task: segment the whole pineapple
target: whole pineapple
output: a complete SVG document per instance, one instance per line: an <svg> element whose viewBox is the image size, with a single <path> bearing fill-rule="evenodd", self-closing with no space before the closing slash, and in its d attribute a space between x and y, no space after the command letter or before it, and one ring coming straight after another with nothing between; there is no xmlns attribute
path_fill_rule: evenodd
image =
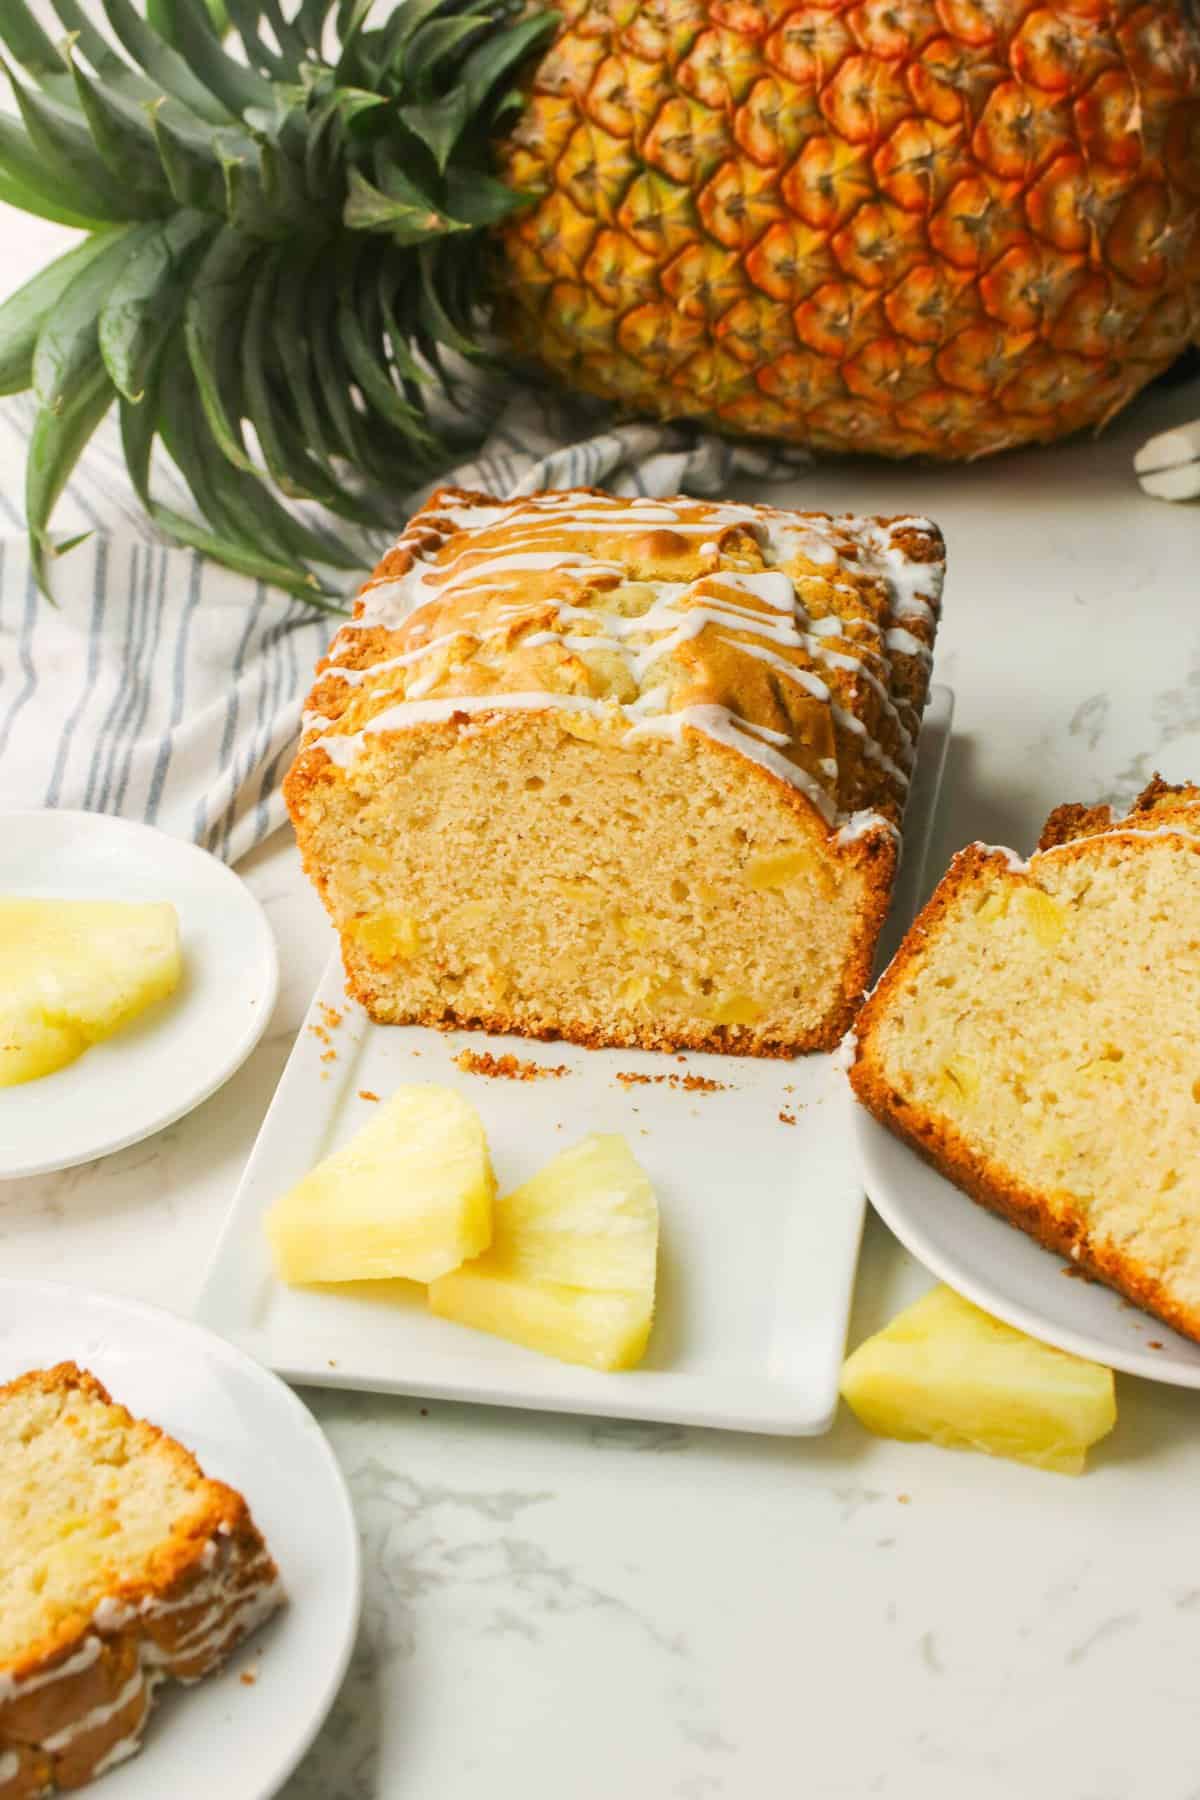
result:
<svg viewBox="0 0 1200 1800"><path fill-rule="evenodd" d="M53 504L98 419L116 401L133 482L162 527L234 565L313 597L312 565L357 559L274 497L315 500L353 520L386 522L394 497L459 456L472 421L454 424L430 395L456 388L445 354L474 355L489 312L519 349L574 385L640 411L828 449L967 457L1100 423L1189 343L1200 319L1200 35L1186 0L565 0L558 16L510 0L225 0L240 47L231 55L204 1L49 0L66 35L53 43L24 0L0 0L0 30L22 119L0 118L0 199L90 230L90 238L0 308L0 393L33 386L40 403L28 474L27 512L42 572ZM167 510L151 492L151 449L157 436L186 477L207 527Z"/></svg>
<svg viewBox="0 0 1200 1800"><path fill-rule="evenodd" d="M503 231L502 315L515 342L575 385L665 417L702 417L735 432L798 440L829 450L969 457L1099 424L1175 357L1200 326L1200 36L1186 7L1164 0L736 0L562 0L563 28L533 75L531 104L499 151L507 179L540 199Z"/></svg>

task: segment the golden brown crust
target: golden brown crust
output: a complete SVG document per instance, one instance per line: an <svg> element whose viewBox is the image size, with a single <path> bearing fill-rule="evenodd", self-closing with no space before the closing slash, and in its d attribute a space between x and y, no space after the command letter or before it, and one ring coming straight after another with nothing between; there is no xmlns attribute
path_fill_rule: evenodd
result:
<svg viewBox="0 0 1200 1800"><path fill-rule="evenodd" d="M115 1749L137 1739L148 1712L156 1683L168 1674L184 1681L197 1680L217 1666L278 1597L278 1571L240 1493L205 1476L191 1453L157 1427L133 1418L90 1372L66 1361L47 1370L33 1370L0 1387L0 1406L32 1390L113 1408L118 1426L136 1429L143 1444L173 1459L181 1476L197 1485L197 1506L171 1530L144 1573L115 1582L98 1609L91 1603L63 1619L49 1636L27 1646L0 1666L0 1762L15 1757L18 1766L8 1785L0 1782L1 1800L25 1800L25 1796L82 1785Z"/></svg>
<svg viewBox="0 0 1200 1800"><path fill-rule="evenodd" d="M854 519L694 500L622 501L596 488L576 488L505 503L475 491L444 487L431 497L359 592L354 624L340 629L320 663L305 713L313 723L283 790L300 831L305 780L316 744L351 738L399 703L481 699L528 692L623 706L644 701L649 687L670 689L661 709L671 715L697 707L721 707L779 743L780 755L843 816L870 809L899 824L905 786L891 771L908 767L927 693L935 620L919 611L894 615L893 577L908 566L929 573L917 594L936 614L944 565L942 534L929 521L898 518ZM689 585L680 605L691 614L718 607L722 616L676 642L642 677L603 646L606 595L630 583ZM728 585L737 576L786 573L811 620L840 628L805 646L773 639L765 661L763 631L780 617L767 601ZM515 581L494 564L517 543L552 567L519 567ZM659 512L671 524L631 533L625 520L630 509ZM404 613L391 617L385 598L398 582L405 585ZM468 556L481 578L456 581L449 567ZM832 694L833 707L804 685L813 676ZM487 509L472 525L470 509Z"/></svg>
<svg viewBox="0 0 1200 1800"><path fill-rule="evenodd" d="M864 1005L855 1026L854 1059L847 1070L853 1092L870 1113L971 1198L1019 1228L1048 1249L1069 1259L1081 1272L1105 1284L1183 1334L1200 1341L1200 1310L1186 1307L1137 1261L1123 1254L1117 1244L1092 1238L1084 1215L1066 1194L1057 1192L1052 1205L1046 1195L1024 1185L998 1161L973 1148L953 1123L900 1092L884 1073L875 1034L904 988L920 980L924 952L961 894L999 872L1012 881L1037 883L1037 859L1022 867L1005 852L975 843L959 853L906 935L889 966ZM1151 813L1179 811L1177 796L1200 796L1198 789L1169 789L1157 777L1136 803L1127 819L1113 820L1110 808L1063 805L1049 814L1038 851L1054 850L1057 856L1080 858L1092 853L1087 839L1127 823L1137 829ZM1137 854L1131 844L1124 853Z"/></svg>
<svg viewBox="0 0 1200 1800"><path fill-rule="evenodd" d="M912 518L857 520L681 499L668 502L620 501L598 489L582 488L510 502L454 488L435 493L380 564L321 663L309 701L308 730L283 786L306 869L341 929L350 990L376 1019L563 1037L579 1042L784 1056L833 1046L857 1010L889 899L906 784L927 689L945 550L935 526ZM863 872L865 889L860 930L820 1027L785 1042L742 1026L665 1032L656 1022L617 1025L600 1038L593 1026L539 1018L535 1007L465 1016L452 1005L392 1012L337 916L311 819L325 785L345 782L364 729L374 745L401 736L423 753L442 750L462 733L530 729L535 713L505 704L511 695L545 694L547 708L598 708L617 733L680 713L686 738L729 760L731 780L765 785L764 804L783 804L824 836L830 859ZM726 742L691 721L703 708L733 722L741 741ZM667 592L672 624L651 631L638 623ZM876 823L844 840L837 827L858 813ZM395 582L409 611L387 613Z"/></svg>
<svg viewBox="0 0 1200 1800"><path fill-rule="evenodd" d="M1132 804L1126 815L1115 815L1111 806L1069 803L1053 808L1045 823L1036 848L1041 852L1081 838L1100 835L1119 828L1138 830L1155 829L1175 822L1195 830L1200 828L1200 788L1189 784L1168 784L1157 772Z"/></svg>

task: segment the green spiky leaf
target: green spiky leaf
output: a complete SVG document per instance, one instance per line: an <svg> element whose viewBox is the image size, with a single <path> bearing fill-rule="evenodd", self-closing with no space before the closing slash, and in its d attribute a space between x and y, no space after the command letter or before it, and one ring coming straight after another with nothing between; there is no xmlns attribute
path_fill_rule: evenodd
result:
<svg viewBox="0 0 1200 1800"><path fill-rule="evenodd" d="M0 393L9 394L25 390L33 384L33 358L39 334L48 318L54 314L72 282L107 250L108 234L97 234L55 261L10 296L0 307Z"/></svg>
<svg viewBox="0 0 1200 1800"><path fill-rule="evenodd" d="M18 67L4 66L21 118L0 117L0 200L91 231L90 240L0 307L0 390L34 385L40 401L28 481L38 579L50 578L50 511L100 415L116 399L129 474L150 517L178 540L319 603L328 593L323 569L357 566L361 548L288 509L287 501L315 502L356 526L383 523L395 495L433 477L479 436L469 409L455 420L454 358L479 356L476 334L488 276L487 232L524 203L493 172L492 136L520 102L516 74L555 29L552 15L527 13L524 0L398 0L388 9L365 0L71 0L46 0L67 35L57 46L26 0L0 0L0 40ZM201 516L192 520L157 500L150 484L156 443L173 458Z"/></svg>
<svg viewBox="0 0 1200 1800"><path fill-rule="evenodd" d="M141 402L163 348L180 323L199 259L219 227L213 218L195 211L182 211L152 230L123 263L102 302L98 320L98 340L102 356L116 390L132 403Z"/></svg>

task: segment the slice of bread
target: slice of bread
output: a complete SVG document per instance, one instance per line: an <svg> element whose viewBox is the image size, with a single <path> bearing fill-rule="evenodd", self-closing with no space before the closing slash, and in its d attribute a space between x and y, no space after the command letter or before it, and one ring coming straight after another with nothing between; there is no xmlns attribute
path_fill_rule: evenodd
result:
<svg viewBox="0 0 1200 1800"><path fill-rule="evenodd" d="M204 1475L191 1454L157 1428L134 1418L88 1372L68 1363L29 1373L0 1388L0 1800L20 1800L81 1784L137 1750L156 1687L169 1675L190 1683L209 1672L282 1601L277 1569L241 1495Z"/></svg>
<svg viewBox="0 0 1200 1800"><path fill-rule="evenodd" d="M1123 819L1106 807L1060 806L1049 817L1038 850L1026 864L1009 852L976 844L959 853L867 1003L846 1046L849 1077L860 1102L964 1191L1186 1335L1200 1340L1200 788L1168 786L1156 777Z"/></svg>

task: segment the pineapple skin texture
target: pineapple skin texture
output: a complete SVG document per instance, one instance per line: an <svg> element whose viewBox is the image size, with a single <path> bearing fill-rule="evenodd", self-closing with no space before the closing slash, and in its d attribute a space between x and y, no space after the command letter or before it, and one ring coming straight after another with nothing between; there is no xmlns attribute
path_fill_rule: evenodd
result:
<svg viewBox="0 0 1200 1800"><path fill-rule="evenodd" d="M644 1354L653 1324L659 1215L652 1186L620 1135L592 1135L562 1152L528 1182L496 1203L493 1244L486 1254L431 1283L427 1298L434 1314L511 1341L558 1359L608 1372L633 1368Z"/></svg>
<svg viewBox="0 0 1200 1800"><path fill-rule="evenodd" d="M171 904L10 899L0 899L0 1088L39 1079L73 1062L92 1045L117 1033L148 1008L173 994L183 973L177 914Z"/></svg>
<svg viewBox="0 0 1200 1800"><path fill-rule="evenodd" d="M731 433L797 441L825 451L967 458L1100 425L1188 345L1200 315L1200 33L1189 32L1178 0L809 0L562 0L563 28L533 77L530 105L499 153L503 178L538 200L503 228L497 277L501 323L516 347L575 387L664 418L697 418Z"/></svg>
<svg viewBox="0 0 1200 1800"><path fill-rule="evenodd" d="M1087 1450L1112 1430L1117 1417L1113 1371L1039 1342L983 1312L945 1286L937 1286L856 1349L844 1364L840 1391L862 1424L873 1433L907 1441L928 1440L945 1447L973 1449L1066 1474L1082 1474Z"/></svg>
<svg viewBox="0 0 1200 1800"><path fill-rule="evenodd" d="M264 1224L280 1278L289 1284L334 1283L401 1278L427 1283L485 1249L490 1241L495 1183L483 1129L476 1110L453 1090L426 1084L400 1088L375 1114L370 1124L273 1204Z"/></svg>

